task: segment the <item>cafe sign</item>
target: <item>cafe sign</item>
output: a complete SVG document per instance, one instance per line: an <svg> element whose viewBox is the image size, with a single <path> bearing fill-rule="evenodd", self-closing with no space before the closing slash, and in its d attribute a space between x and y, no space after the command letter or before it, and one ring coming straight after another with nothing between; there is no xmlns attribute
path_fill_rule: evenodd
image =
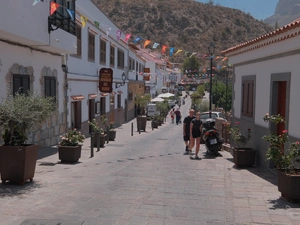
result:
<svg viewBox="0 0 300 225"><path fill-rule="evenodd" d="M99 91L102 92L107 93L111 93L113 90L112 86L113 82L113 70L109 68L101 68L99 72Z"/></svg>

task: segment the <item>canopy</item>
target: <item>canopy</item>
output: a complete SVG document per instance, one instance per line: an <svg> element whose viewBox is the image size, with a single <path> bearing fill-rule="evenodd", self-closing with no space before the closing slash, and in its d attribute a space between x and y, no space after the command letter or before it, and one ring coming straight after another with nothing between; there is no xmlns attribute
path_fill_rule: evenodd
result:
<svg viewBox="0 0 300 225"><path fill-rule="evenodd" d="M157 97L153 99L149 102L163 102L165 100L159 97Z"/></svg>
<svg viewBox="0 0 300 225"><path fill-rule="evenodd" d="M170 93L164 93L159 95L156 97L163 98L167 98L175 96L174 94Z"/></svg>

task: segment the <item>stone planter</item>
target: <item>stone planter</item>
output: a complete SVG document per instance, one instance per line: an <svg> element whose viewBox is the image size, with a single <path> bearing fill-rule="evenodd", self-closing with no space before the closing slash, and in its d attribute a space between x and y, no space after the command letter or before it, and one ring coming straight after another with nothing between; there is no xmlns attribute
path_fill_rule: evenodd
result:
<svg viewBox="0 0 300 225"><path fill-rule="evenodd" d="M106 136L106 134L101 134L103 135L99 135L100 145L101 148L104 147L106 139L107 134ZM95 135L94 138L94 147L97 147L97 135Z"/></svg>
<svg viewBox="0 0 300 225"><path fill-rule="evenodd" d="M38 155L38 151L39 147L36 145L28 145L26 146L0 146L0 161L1 169L0 167L1 175L1 179L4 184L8 180L11 182L17 183L24 186L25 181L28 180L32 181L35 173L36 163Z"/></svg>
<svg viewBox="0 0 300 225"><path fill-rule="evenodd" d="M147 117L143 116L139 116L135 119L137 119L137 131L138 131L142 130L140 131L146 131ZM140 130L139 129L139 124L140 126Z"/></svg>
<svg viewBox="0 0 300 225"><path fill-rule="evenodd" d="M61 162L71 163L75 163L78 162L78 161L81 156L81 150L82 146L80 145L76 146L58 146L59 160L60 158Z"/></svg>
<svg viewBox="0 0 300 225"><path fill-rule="evenodd" d="M249 148L234 148L233 151L233 156L234 162L237 168L238 167L250 167L254 165L255 163L256 154L256 150Z"/></svg>
<svg viewBox="0 0 300 225"><path fill-rule="evenodd" d="M289 201L293 202L300 201L300 191L297 190L300 190L300 175L298 174L287 174L280 170L277 170L278 190L280 193L281 191L281 196Z"/></svg>

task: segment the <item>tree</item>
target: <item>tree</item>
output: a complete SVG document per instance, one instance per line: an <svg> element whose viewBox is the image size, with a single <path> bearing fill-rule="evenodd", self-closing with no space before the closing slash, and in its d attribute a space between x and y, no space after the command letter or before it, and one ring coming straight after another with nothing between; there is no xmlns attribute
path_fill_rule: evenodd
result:
<svg viewBox="0 0 300 225"><path fill-rule="evenodd" d="M192 55L194 56L186 58L182 65L182 67L183 71L190 70L195 71L195 70L199 71L200 66L200 62L199 61L196 57L197 56Z"/></svg>

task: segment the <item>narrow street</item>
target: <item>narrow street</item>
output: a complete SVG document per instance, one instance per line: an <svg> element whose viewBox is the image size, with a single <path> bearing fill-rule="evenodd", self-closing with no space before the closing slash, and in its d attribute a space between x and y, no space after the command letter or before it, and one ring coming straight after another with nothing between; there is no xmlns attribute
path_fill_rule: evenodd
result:
<svg viewBox="0 0 300 225"><path fill-rule="evenodd" d="M0 185L0 225L7 225L58 225L108 225L112 224L119 225L191 225L208 224L212 225L237 224L267 224L300 225L300 213L299 204L292 204L280 198L280 194L277 190L276 177L272 174L259 168L241 169L236 169L232 161L232 156L227 152L221 152L221 156L216 158L212 155L205 153L205 147L201 145L200 155L203 160L191 160L189 156L184 155L184 146L182 138L182 125L171 124L168 116L167 122L152 132L149 121L147 131L140 134L136 131L135 121L130 122L117 129L117 136L116 141L108 143L100 152L96 152L94 157L90 159L89 137L84 144L82 156L79 163L72 165L60 163L55 149L42 150L43 158L38 159L34 183L28 183L23 187L8 184ZM183 115L187 115L190 104L190 97L181 108ZM134 122L134 136L130 133L131 122Z"/></svg>

